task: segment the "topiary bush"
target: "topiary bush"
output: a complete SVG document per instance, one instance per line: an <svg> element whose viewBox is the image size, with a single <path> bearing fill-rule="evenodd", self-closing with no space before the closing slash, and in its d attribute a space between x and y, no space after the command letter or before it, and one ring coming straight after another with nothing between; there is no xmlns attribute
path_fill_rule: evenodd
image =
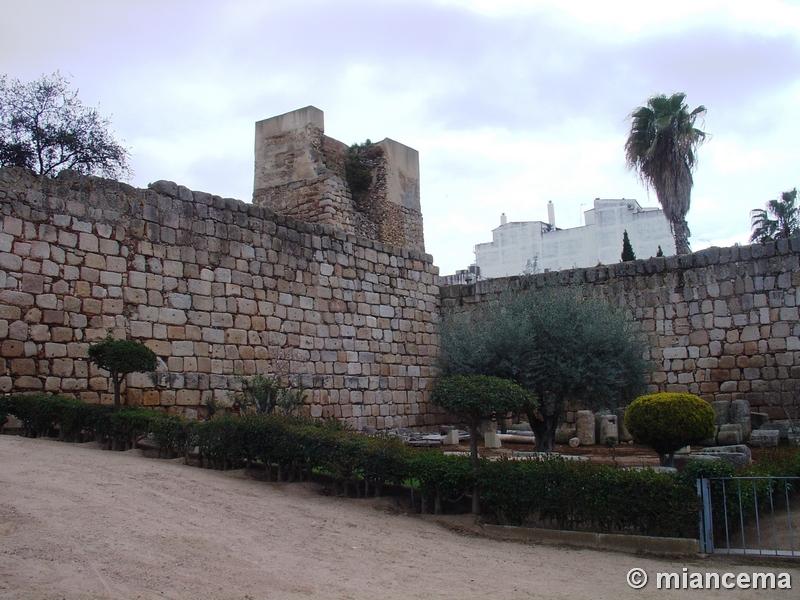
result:
<svg viewBox="0 0 800 600"><path fill-rule="evenodd" d="M156 370L158 363L156 354L148 347L138 342L130 340L116 340L109 336L104 341L89 347L88 354L91 361L100 368L109 371L112 379L114 391L114 405L117 410L121 405L120 389L122 381L127 374L137 372L148 372Z"/></svg>
<svg viewBox="0 0 800 600"><path fill-rule="evenodd" d="M696 395L685 393L659 393L639 397L630 404L625 415L625 425L636 440L649 446L659 454L662 466L673 466L675 451L683 447L713 437L715 428L715 415L710 405Z"/></svg>

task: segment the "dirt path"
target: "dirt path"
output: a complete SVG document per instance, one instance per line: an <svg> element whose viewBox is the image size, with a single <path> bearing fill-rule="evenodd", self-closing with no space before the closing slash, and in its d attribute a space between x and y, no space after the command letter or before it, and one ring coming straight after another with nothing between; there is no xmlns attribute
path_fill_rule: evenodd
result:
<svg viewBox="0 0 800 600"><path fill-rule="evenodd" d="M753 598L754 590L658 590L652 581L644 590L632 590L624 580L631 567L642 567L654 578L656 571L743 572L762 570L791 573L793 590L758 591L758 597L795 597L800 581L799 566L776 563L757 567L713 560L661 560L614 553L502 542L458 535L428 520L391 511L388 501L350 500L320 496L312 485L269 484L244 478L240 472L223 473L186 466L176 462L142 458L138 452L113 453L82 445L0 436L0 598L48 600L120 599L405 598L545 598L549 599L706 598Z"/></svg>

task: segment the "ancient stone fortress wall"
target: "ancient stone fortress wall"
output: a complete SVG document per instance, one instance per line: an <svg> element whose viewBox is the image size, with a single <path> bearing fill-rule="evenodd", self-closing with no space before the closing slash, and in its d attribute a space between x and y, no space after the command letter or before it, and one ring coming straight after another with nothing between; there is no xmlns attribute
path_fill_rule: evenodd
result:
<svg viewBox="0 0 800 600"><path fill-rule="evenodd" d="M156 374L129 374L126 403L165 407L171 411L198 415L208 400L226 401L237 374L269 373L276 352L286 359L288 370L308 388L309 414L344 419L357 428L425 427L442 418L426 401L437 340L434 326L438 309L437 270L428 254L350 235L327 224L303 222L255 205L198 192L163 180L141 190L117 182L65 173L53 180L10 168L0 170L0 392L45 391L74 394L90 402L111 402L108 376L87 362L87 347L109 335L142 341L156 352L162 364Z"/></svg>
<svg viewBox="0 0 800 600"><path fill-rule="evenodd" d="M278 214L292 216L308 222L330 225L343 231L397 246L424 252L424 243L420 196L419 156L417 151L388 138L369 146L365 162L372 171L372 186L363 201L355 203L345 177L348 146L324 134L324 113L316 107L310 106L256 123L254 203L271 209Z"/></svg>
<svg viewBox="0 0 800 600"><path fill-rule="evenodd" d="M530 276L532 288L569 288L587 297L601 297L626 310L640 331L648 336L652 345L648 357L654 367L649 379L649 392L691 392L709 401L748 400L752 409L768 413L771 419L785 419L781 402L796 406L800 380L800 321L797 316L800 299L800 237L775 243L729 248L712 248L687 255L634 261L601 267L551 272ZM442 287L441 293L443 308L461 310L491 299L504 290L519 284L518 277L487 280L468 285ZM567 422L575 422L575 412L568 412Z"/></svg>

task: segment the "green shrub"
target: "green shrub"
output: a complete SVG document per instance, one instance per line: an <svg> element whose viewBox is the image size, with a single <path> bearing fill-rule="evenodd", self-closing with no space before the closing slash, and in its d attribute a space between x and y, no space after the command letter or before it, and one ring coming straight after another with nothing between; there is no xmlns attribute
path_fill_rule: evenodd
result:
<svg viewBox="0 0 800 600"><path fill-rule="evenodd" d="M186 454L190 443L194 438L194 430L196 421L190 421L178 415L167 415L163 413L154 413L154 417L150 422L153 439L159 450L159 456L170 457Z"/></svg>
<svg viewBox="0 0 800 600"><path fill-rule="evenodd" d="M209 466L223 470L241 468L250 457L247 444L247 420L254 417L242 417L226 414L216 415L212 420L197 423L197 443L202 459L209 459Z"/></svg>
<svg viewBox="0 0 800 600"><path fill-rule="evenodd" d="M153 422L159 413L148 409L140 408L127 408L110 413L110 430L108 434L113 449L124 450L135 448L138 441L152 431Z"/></svg>
<svg viewBox="0 0 800 600"><path fill-rule="evenodd" d="M383 435L379 436L366 438L366 442L361 454L362 473L365 483L365 495L369 490L370 485L374 491L374 495L380 495L382 488L385 484L401 485L410 475L409 461L416 451L411 449L398 438Z"/></svg>
<svg viewBox="0 0 800 600"><path fill-rule="evenodd" d="M422 509L425 513L427 502L432 498L435 503L435 513L440 513L444 502L455 503L459 502L476 485L476 471L471 465L470 458L462 456L445 455L435 450L420 450L410 457L408 467L410 477L418 482L418 488L422 498Z"/></svg>
<svg viewBox="0 0 800 600"><path fill-rule="evenodd" d="M354 144L350 147L346 156L345 171L345 179L351 192L353 202L357 210L365 210L364 205L373 182L373 175L371 167L363 161L362 157L373 159L383 154L381 148L372 144L368 138L363 144Z"/></svg>
<svg viewBox="0 0 800 600"><path fill-rule="evenodd" d="M83 405L82 401L74 398L63 396L56 396L45 394L35 394L31 395L17 395L9 397L7 401L8 412L12 414L20 420L26 437L39 437L48 435L53 428L61 428L62 422L69 418L71 409Z"/></svg>
<svg viewBox="0 0 800 600"><path fill-rule="evenodd" d="M713 410L709 404L693 394L675 393L659 393L639 397L630 404L625 415L625 425L636 440L653 448L661 456L661 465L672 466L675 451L689 444L696 443L713 436L715 427L715 416Z"/></svg>

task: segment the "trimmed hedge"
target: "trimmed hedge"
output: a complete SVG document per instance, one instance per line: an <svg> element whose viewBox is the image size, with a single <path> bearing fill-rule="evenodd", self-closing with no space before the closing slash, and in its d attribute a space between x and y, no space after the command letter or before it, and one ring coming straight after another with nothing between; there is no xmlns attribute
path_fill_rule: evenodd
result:
<svg viewBox="0 0 800 600"><path fill-rule="evenodd" d="M60 439L71 441L97 440L114 449L127 449L148 434L163 456L180 456L197 446L204 466L219 469L243 468L258 461L269 477L284 481L308 479L313 472L331 475L337 495L379 495L384 485L412 485L412 498L419 493L417 508L438 513L467 508L463 501L478 484L484 512L498 522L582 530L626 532L646 535L695 537L697 530L696 478L701 477L727 477L734 473L729 464L689 461L685 470L676 476L647 470L633 471L562 459L481 461L477 469L470 466L469 457L446 455L436 450L416 450L389 436L370 437L349 430L338 422L283 415L219 415L208 421L196 421L141 408L127 408L117 411L110 407L85 404L78 400L58 396L34 395L0 398L0 409L22 420L27 435L47 435L59 430ZM800 476L800 451L774 452L742 474ZM712 485L715 506L724 502L720 484ZM746 497L743 508L747 517L756 505ZM768 496L758 489L759 500Z"/></svg>
<svg viewBox="0 0 800 600"><path fill-rule="evenodd" d="M519 525L554 527L570 530L588 530L606 532L620 532L659 536L695 536L697 531L697 498L693 481L690 486L678 481L673 475L660 473L647 469L639 471L617 469L613 467L555 457L541 460L483 462L478 473L486 509L500 522Z"/></svg>

